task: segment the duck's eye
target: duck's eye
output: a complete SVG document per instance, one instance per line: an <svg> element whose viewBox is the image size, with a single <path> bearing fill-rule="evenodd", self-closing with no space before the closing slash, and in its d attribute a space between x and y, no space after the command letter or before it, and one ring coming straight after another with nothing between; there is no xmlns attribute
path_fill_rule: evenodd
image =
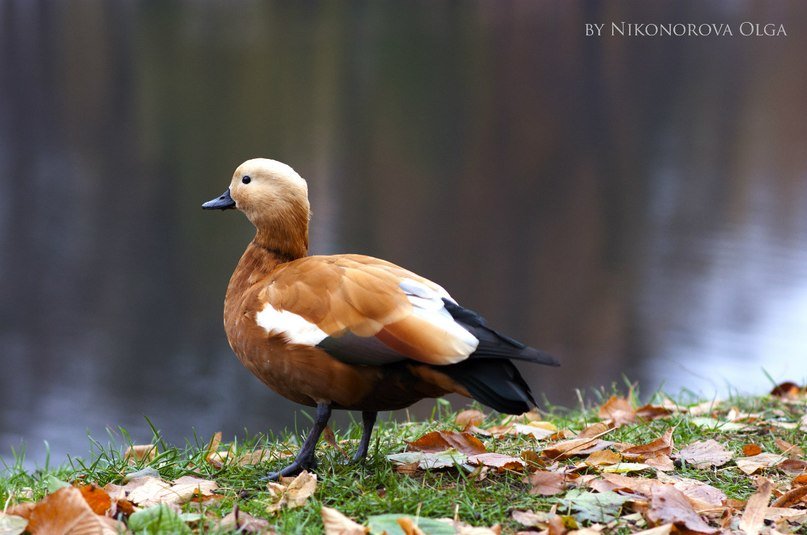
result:
<svg viewBox="0 0 807 535"><path fill-rule="evenodd" d="M245 184L249 184L251 181L251 177L249 176L243 176L242 179L242 183Z"/></svg>

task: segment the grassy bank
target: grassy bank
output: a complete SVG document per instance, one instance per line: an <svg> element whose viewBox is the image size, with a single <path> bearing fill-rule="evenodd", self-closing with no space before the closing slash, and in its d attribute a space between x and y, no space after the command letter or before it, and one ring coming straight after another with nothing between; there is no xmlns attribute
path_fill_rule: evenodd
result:
<svg viewBox="0 0 807 535"><path fill-rule="evenodd" d="M390 521L373 517L389 513L404 513L419 519L452 519L477 527L499 527L503 532L540 531L551 525L554 532L587 528L608 532L635 532L657 525L692 529L692 525L659 507L654 492L635 483L642 478L666 489L677 482L701 482L707 497L689 500L697 515L710 528L738 529L751 497L760 494L760 481L770 481L771 490L763 498L767 507L790 491L794 498L778 504L789 511L783 520L764 509L762 530L776 524L780 531L807 532L797 512L807 505L798 495L807 444L804 392L795 388L781 395L673 403L660 394L642 409L630 396L597 399L589 408L574 410L556 408L518 418L486 413L480 422L480 415L466 412L460 416L441 402L428 422L381 421L375 433L367 462L358 466L344 464L362 434L358 423L336 431L335 438L320 443L316 487L300 494L297 508L293 489L279 486L269 489L261 476L286 464L299 439L291 436L219 442L206 437L184 447L165 445L156 435L154 449L125 452L128 445L94 445L95 453L89 460L73 459L67 466L29 474L19 466L7 466L0 481L0 497L7 512L30 517L31 506L67 483L90 496L93 484L120 501L112 510L126 524L134 509L148 509L161 501L160 490L138 503L131 499L132 482L119 493L133 471L162 483L170 510L181 512L180 522L197 533L232 532L235 524L222 524L220 519L237 508L239 526L251 517L268 520L268 528L283 533L319 533L323 531L322 506L332 508L361 524ZM397 463L387 458L433 431L442 431L451 440L459 439L458 450L478 448L476 437L487 452L500 455L474 464L476 450L448 458L447 468L422 468L435 460L445 459L427 439L426 451ZM169 486L184 475L215 483L216 488L199 488L178 498ZM699 444L711 444L710 438L723 448L711 457L697 457ZM765 461L752 471L746 459ZM106 505L91 504L96 513L104 514ZM716 499L709 489L718 490L723 496ZM466 428L471 437L460 434Z"/></svg>

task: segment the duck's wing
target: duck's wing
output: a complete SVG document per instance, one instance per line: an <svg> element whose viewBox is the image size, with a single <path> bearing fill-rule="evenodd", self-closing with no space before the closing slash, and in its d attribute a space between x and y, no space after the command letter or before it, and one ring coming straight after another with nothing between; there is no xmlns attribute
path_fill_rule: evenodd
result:
<svg viewBox="0 0 807 535"><path fill-rule="evenodd" d="M360 255L309 256L284 265L275 271L260 296L262 307L256 314L256 322L267 331L283 336L289 343L318 346L339 359L350 363L378 365L409 359L436 365L452 364L466 359L478 346L477 338L455 321L445 307L444 299L452 299L441 287L409 271L388 262Z"/></svg>
<svg viewBox="0 0 807 535"><path fill-rule="evenodd" d="M340 360L355 364L378 365L409 359L433 365L457 364L473 355L494 358L516 358L548 363L541 353L488 328L478 315L459 306L442 287L394 264L374 258L360 255L309 256L282 266L272 276L261 295L262 307L256 314L256 322L270 333L284 337L289 343L319 347Z"/></svg>

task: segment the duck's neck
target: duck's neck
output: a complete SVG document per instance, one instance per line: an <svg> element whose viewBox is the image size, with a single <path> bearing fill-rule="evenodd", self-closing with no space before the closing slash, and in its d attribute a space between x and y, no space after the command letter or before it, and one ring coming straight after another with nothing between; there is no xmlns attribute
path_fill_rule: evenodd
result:
<svg viewBox="0 0 807 535"><path fill-rule="evenodd" d="M279 262L288 262L308 255L308 210L295 209L274 212L271 217L255 221L257 232L251 244L263 249L278 259Z"/></svg>

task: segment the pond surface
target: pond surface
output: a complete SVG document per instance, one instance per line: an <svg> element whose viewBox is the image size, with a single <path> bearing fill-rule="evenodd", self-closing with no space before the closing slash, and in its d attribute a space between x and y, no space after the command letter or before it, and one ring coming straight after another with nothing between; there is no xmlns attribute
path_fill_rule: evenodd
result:
<svg viewBox="0 0 807 535"><path fill-rule="evenodd" d="M174 443L222 430L226 435L309 425L297 407L268 391L231 356L220 322L224 288L253 230L240 214L202 212L199 204L221 193L239 162L258 155L290 162L309 182L313 207L312 250L318 253L359 252L392 260L441 283L464 305L479 311L500 330L560 356L563 368L520 367L535 391L554 404L575 404L577 391L637 380L645 396L660 387L724 396L733 391L762 393L775 381L807 379L807 44L807 4L798 2L608 3L608 9L589 2L356 3L342 10L339 3L194 2L134 3L8 1L0 3L0 385L0 457L25 444L29 464L43 464L47 440L55 462L88 451L87 433L105 442L107 428L125 427L137 442L151 439L145 415ZM586 21L784 22L788 38L591 39L583 35ZM427 401L412 410L422 417L433 404Z"/></svg>

